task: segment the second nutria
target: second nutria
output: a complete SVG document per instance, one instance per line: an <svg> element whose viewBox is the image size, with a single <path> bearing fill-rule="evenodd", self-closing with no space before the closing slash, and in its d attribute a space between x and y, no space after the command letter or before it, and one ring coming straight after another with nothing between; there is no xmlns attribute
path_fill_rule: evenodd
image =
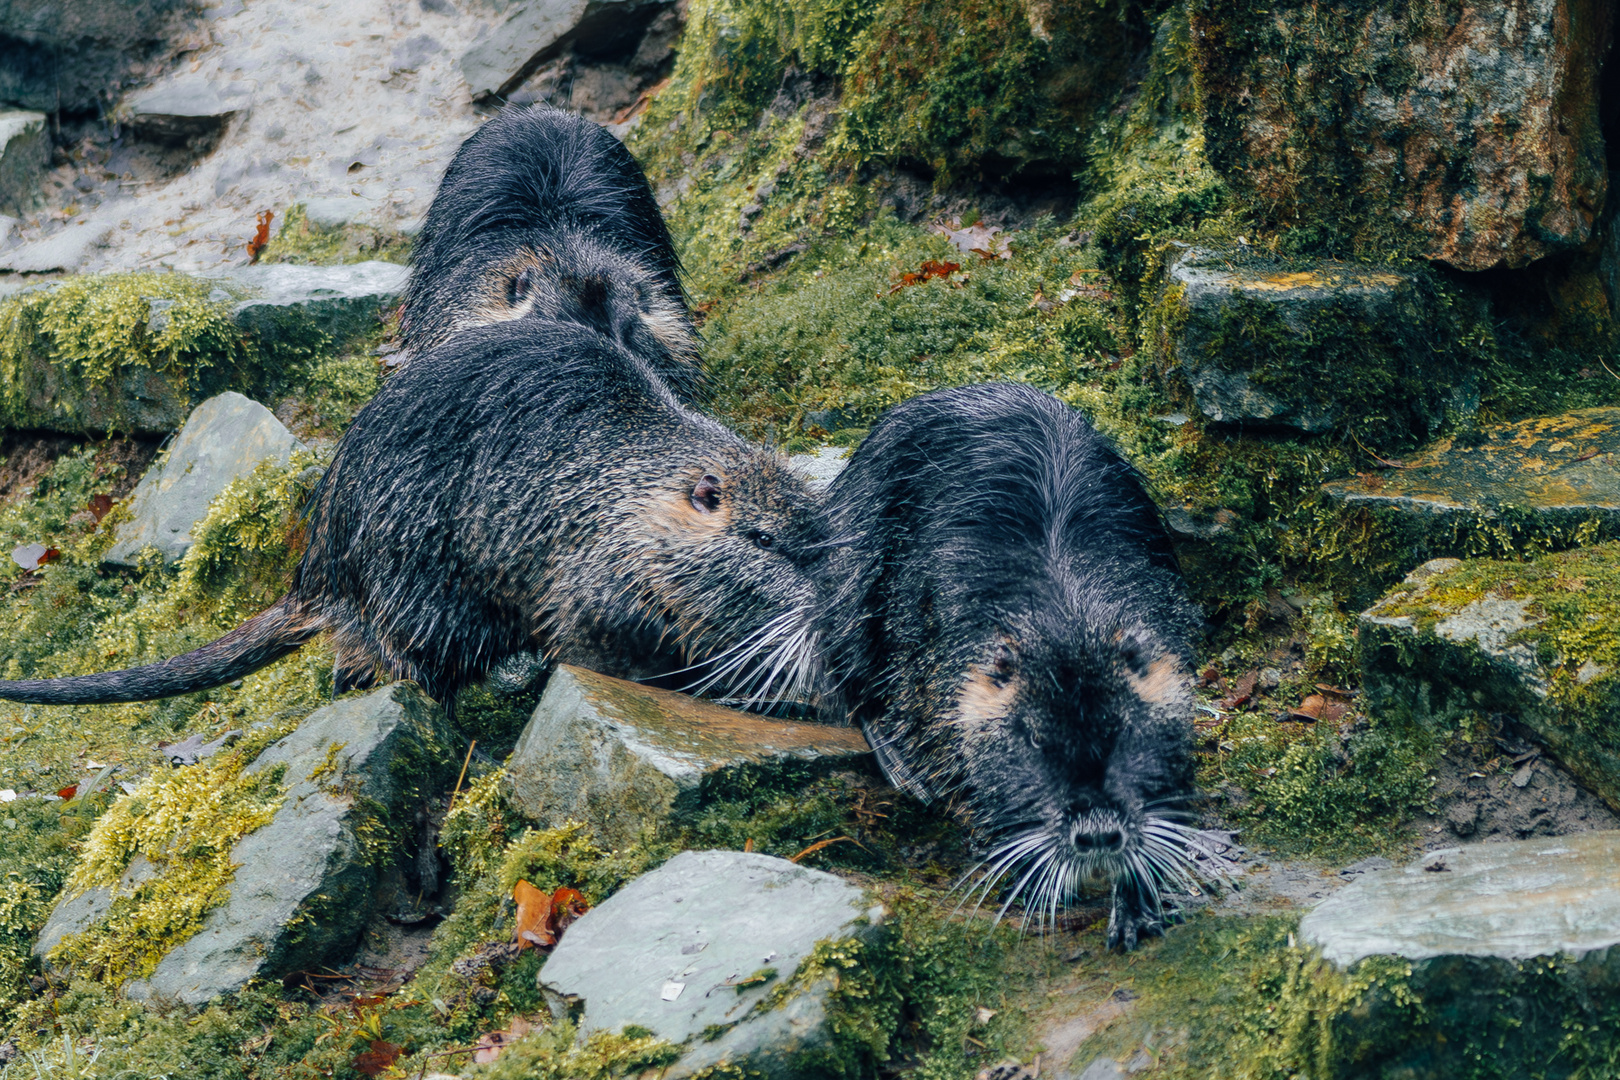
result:
<svg viewBox="0 0 1620 1080"><path fill-rule="evenodd" d="M642 357L682 399L689 400L699 378L696 339L680 278L680 264L667 228L641 167L619 141L599 125L547 105L505 110L469 137L457 151L438 187L412 251L412 274L404 298L401 338L408 357L429 350L460 329L523 317L532 312L594 327Z"/></svg>
<svg viewBox="0 0 1620 1080"><path fill-rule="evenodd" d="M463 331L390 377L343 437L308 511L308 544L288 593L269 609L199 651L144 667L72 678L0 683L0 698L41 703L88 703L143 700L205 689L262 667L325 630L336 650L335 691L367 685L376 677L413 679L442 701L513 653L529 651L623 677L689 684L706 671L718 688L753 701L801 687L813 656L806 626L815 591L808 571L824 541L820 506L785 460L680 405L640 357L591 329L532 317Z"/></svg>
<svg viewBox="0 0 1620 1080"><path fill-rule="evenodd" d="M1087 876L1113 882L1109 944L1128 947L1160 926L1162 888L1189 882L1188 835L1169 808L1191 790L1189 643L1198 624L1159 515L1137 474L1079 413L1050 396L1020 385L996 384L933 392L905 402L881 419L827 493L838 544L826 565L827 593L818 623L829 684L827 718L861 724L891 781L923 798L959 799L985 852L983 888L1012 877L1011 895L1040 917L1052 916Z"/></svg>

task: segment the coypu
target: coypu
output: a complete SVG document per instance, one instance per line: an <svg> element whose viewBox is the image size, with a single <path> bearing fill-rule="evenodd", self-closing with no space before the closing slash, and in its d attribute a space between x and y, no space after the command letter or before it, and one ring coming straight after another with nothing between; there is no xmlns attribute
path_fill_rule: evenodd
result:
<svg viewBox="0 0 1620 1080"><path fill-rule="evenodd" d="M1112 880L1109 944L1127 947L1162 927L1161 886L1190 884L1195 834L1167 808L1191 792L1189 644L1200 622L1187 599L1167 534L1139 476L1079 413L1043 392L1008 383L935 391L903 403L880 420L827 493L837 545L824 566L829 587L816 621L828 683L822 702L826 719L862 725L890 782L920 797L960 800L985 857L980 885L986 894L1003 877L1019 875L1002 912L1022 895L1039 918L1051 917L1086 877Z"/></svg>
<svg viewBox="0 0 1620 1080"><path fill-rule="evenodd" d="M812 660L805 624L815 595L808 569L824 539L820 505L783 459L680 405L640 357L588 328L530 317L460 332L391 376L345 434L308 510L308 543L288 592L271 607L213 643L183 656L133 669L63 679L0 682L0 697L38 703L94 703L143 700L200 690L242 677L327 631L337 654L333 692L369 685L376 675L415 680L442 702L503 659L524 651L630 678L653 679L725 654L717 685L768 695L783 682L799 685Z"/></svg>
<svg viewBox="0 0 1620 1080"><path fill-rule="evenodd" d="M508 108L469 137L457 151L436 192L412 251L413 271L404 297L401 335L406 359L437 345L458 329L517 318L530 312L594 327L644 358L683 400L690 400L698 382L697 346L671 238L641 167L619 141L594 122L550 107Z"/></svg>

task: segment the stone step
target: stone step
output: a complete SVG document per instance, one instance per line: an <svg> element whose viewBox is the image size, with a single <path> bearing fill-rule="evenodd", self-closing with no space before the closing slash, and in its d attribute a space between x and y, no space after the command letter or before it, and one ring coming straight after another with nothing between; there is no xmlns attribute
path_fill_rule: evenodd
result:
<svg viewBox="0 0 1620 1080"><path fill-rule="evenodd" d="M745 773L763 778L797 768L812 771L869 764L869 747L856 729L809 723L785 722L736 711L700 699L564 665L555 670L506 767L512 804L542 827L557 827L571 820L588 822L599 841L610 847L626 846L650 827L698 807L710 792Z"/></svg>
<svg viewBox="0 0 1620 1080"><path fill-rule="evenodd" d="M204 519L213 500L235 479L249 475L267 459L284 465L303 444L262 404L230 391L206 400L191 412L163 463L151 467L131 494L130 517L119 526L116 540L103 557L106 563L133 566L147 546L158 549L166 564L180 560L193 543L192 530Z"/></svg>
<svg viewBox="0 0 1620 1080"><path fill-rule="evenodd" d="M1369 510L1406 533L1410 542L1437 554L1463 530L1508 514L1521 514L1548 531L1571 531L1590 521L1605 535L1620 535L1620 407L1585 409L1484 428L1467 440L1444 439L1400 462L1402 466L1326 484L1323 490L1332 499L1348 507Z"/></svg>
<svg viewBox="0 0 1620 1080"><path fill-rule="evenodd" d="M1286 269L1246 252L1187 247L1168 264L1156 314L1159 360L1173 388L1183 387L1205 419L1224 425L1318 433L1341 428L1369 416L1384 416L1390 438L1431 430L1450 416L1469 415L1478 407L1477 374L1451 357L1444 343L1411 332L1411 326L1438 326L1427 295L1413 276L1384 268L1336 262Z"/></svg>
<svg viewBox="0 0 1620 1080"><path fill-rule="evenodd" d="M513 6L500 24L491 26L463 56L459 64L469 92L475 100L512 93L539 63L573 44L586 53L625 36L626 30L638 22L644 26L660 10L669 5L667 0L534 0Z"/></svg>
<svg viewBox="0 0 1620 1080"><path fill-rule="evenodd" d="M791 988L779 1005L769 999L789 981L818 942L848 938L871 939L881 932L884 911L859 889L833 875L760 854L729 851L687 851L637 879L571 925L542 970L541 982L559 995L582 1002L581 1035L637 1025L682 1048L682 1057L659 1076L672 1080L710 1071L772 1077L827 1076L824 1051L832 1037L826 1005L833 984L824 977Z"/></svg>
<svg viewBox="0 0 1620 1080"><path fill-rule="evenodd" d="M425 796L440 788L457 764L441 709L412 684L396 683L363 697L336 702L314 712L292 733L263 751L248 768L248 773L283 767L285 796L272 821L237 842L230 857L237 866L227 902L211 911L196 934L172 948L147 979L129 984L125 993L140 1000L168 1000L197 1005L242 988L254 978L271 978L344 961L373 910L388 899L379 885L390 866L379 864L377 838L389 835L390 822L409 822ZM97 889L60 901L35 944L35 954L44 956L69 933L93 932L112 900L112 890ZM154 876L153 867L134 864L125 873L125 890Z"/></svg>
<svg viewBox="0 0 1620 1080"><path fill-rule="evenodd" d="M1579 1076L1581 1041L1564 1042L1620 994L1620 832L1596 831L1549 839L1479 844L1432 852L1408 866L1367 872L1303 917L1298 937L1339 968L1352 970L1368 957L1395 957L1407 963L1375 972L1369 992L1332 1019L1333 1042L1342 1056L1336 1076L1401 1076L1428 1080L1475 1073L1478 1052L1489 1051L1492 1076Z"/></svg>
<svg viewBox="0 0 1620 1080"><path fill-rule="evenodd" d="M1620 638L1615 637L1620 591L1620 543L1550 554L1527 562L1439 559L1424 564L1360 617L1359 640L1365 707L1374 715L1405 715L1442 732L1470 713L1509 713L1562 761L1577 782L1620 811Z"/></svg>
<svg viewBox="0 0 1620 1080"><path fill-rule="evenodd" d="M326 334L338 348L376 329L381 314L401 297L410 274L408 266L375 260L345 265L325 266L274 264L238 267L213 276L248 295L232 306L236 325L270 343L314 329Z"/></svg>
<svg viewBox="0 0 1620 1080"><path fill-rule="evenodd" d="M181 76L164 81L126 96L119 108L139 137L166 144L183 145L192 139L217 135L246 102L244 97L234 102L227 100L213 83L188 72Z"/></svg>

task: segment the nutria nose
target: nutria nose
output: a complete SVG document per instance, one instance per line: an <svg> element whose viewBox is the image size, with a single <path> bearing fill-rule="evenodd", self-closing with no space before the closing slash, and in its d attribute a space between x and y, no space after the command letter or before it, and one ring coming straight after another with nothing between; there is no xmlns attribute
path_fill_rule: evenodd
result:
<svg viewBox="0 0 1620 1080"><path fill-rule="evenodd" d="M1124 836L1120 829L1107 827L1090 829L1077 825L1072 838L1073 845L1078 849L1099 852L1114 852L1123 849Z"/></svg>

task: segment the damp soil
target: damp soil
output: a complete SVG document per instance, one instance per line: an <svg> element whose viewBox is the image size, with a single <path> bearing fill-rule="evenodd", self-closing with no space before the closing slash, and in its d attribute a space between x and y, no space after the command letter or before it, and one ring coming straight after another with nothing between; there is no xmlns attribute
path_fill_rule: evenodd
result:
<svg viewBox="0 0 1620 1080"><path fill-rule="evenodd" d="M119 470L110 493L115 501L125 498L133 489L159 451L161 438L120 437L98 442L63 434L7 430L0 433L0 501L8 501L31 494L38 482L64 454L77 451L88 444L97 447L98 463L105 471L116 466Z"/></svg>
<svg viewBox="0 0 1620 1080"><path fill-rule="evenodd" d="M1455 846L1457 842L1501 841L1560 836L1583 831L1620 829L1620 817L1596 796L1581 787L1559 763L1531 743L1510 735L1495 737L1486 748L1456 747L1436 765L1432 804L1433 813L1418 823L1424 848Z"/></svg>

